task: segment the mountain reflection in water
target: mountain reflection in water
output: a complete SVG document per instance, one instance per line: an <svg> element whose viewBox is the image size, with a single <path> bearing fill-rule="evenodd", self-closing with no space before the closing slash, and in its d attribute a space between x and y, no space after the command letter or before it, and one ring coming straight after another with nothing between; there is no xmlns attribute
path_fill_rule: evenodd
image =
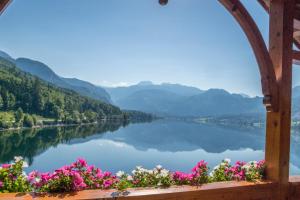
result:
<svg viewBox="0 0 300 200"><path fill-rule="evenodd" d="M8 162L12 160L15 155L20 155L26 158L29 162L30 166L27 171L35 169L42 171L52 170L66 164L70 163L79 157L85 157L90 164L94 164L103 169L115 172L119 170L124 170L128 172L137 165L142 165L148 168L152 168L157 164L161 164L171 170L176 170L189 171L196 162L203 159L209 162L211 168L225 157L231 158L233 161L240 160L246 161L263 159L264 155L265 133L264 129L257 128L239 129L235 128L223 127L216 125L200 124L191 122L164 120L159 120L149 123L130 124L108 123L94 125L75 127L61 127L42 129L37 130L31 129L20 131L0 132L0 163ZM291 155L291 170L292 174L299 173L299 157L296 153L299 147L300 140L298 131L293 131Z"/></svg>

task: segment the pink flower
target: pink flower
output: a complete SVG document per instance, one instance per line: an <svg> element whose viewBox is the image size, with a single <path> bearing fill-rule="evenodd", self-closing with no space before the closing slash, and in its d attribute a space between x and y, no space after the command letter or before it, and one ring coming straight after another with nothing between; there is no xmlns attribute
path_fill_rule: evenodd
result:
<svg viewBox="0 0 300 200"><path fill-rule="evenodd" d="M11 166L11 164L2 164L2 168L10 168Z"/></svg>
<svg viewBox="0 0 300 200"><path fill-rule="evenodd" d="M87 163L84 159L80 158L79 157L75 163L74 162L72 166L78 168L86 168L87 167Z"/></svg>
<svg viewBox="0 0 300 200"><path fill-rule="evenodd" d="M73 171L72 173L73 175L73 184L75 188L75 190L79 190L84 189L86 188L86 184L85 184L83 179L79 173Z"/></svg>
<svg viewBox="0 0 300 200"><path fill-rule="evenodd" d="M3 187L3 183L4 182L0 181L0 188Z"/></svg>
<svg viewBox="0 0 300 200"><path fill-rule="evenodd" d="M103 188L106 189L110 188L112 186L113 182L112 180L108 179L109 180L105 180L103 184Z"/></svg>

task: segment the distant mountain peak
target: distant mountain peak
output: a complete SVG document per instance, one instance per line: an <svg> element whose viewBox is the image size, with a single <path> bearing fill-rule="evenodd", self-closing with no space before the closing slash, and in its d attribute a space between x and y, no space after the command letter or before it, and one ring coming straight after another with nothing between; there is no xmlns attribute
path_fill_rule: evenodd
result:
<svg viewBox="0 0 300 200"><path fill-rule="evenodd" d="M142 81L137 84L137 85L142 86L154 85L152 81Z"/></svg>
<svg viewBox="0 0 300 200"><path fill-rule="evenodd" d="M216 88L213 88L209 89L204 93L209 94L231 94L229 92L223 89Z"/></svg>
<svg viewBox="0 0 300 200"><path fill-rule="evenodd" d="M0 50L0 57L5 59L11 62L14 62L15 61L9 54L5 52Z"/></svg>

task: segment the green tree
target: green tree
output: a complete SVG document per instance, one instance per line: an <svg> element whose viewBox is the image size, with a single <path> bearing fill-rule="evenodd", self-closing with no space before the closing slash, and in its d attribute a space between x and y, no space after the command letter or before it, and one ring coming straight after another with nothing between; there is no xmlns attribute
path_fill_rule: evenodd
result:
<svg viewBox="0 0 300 200"><path fill-rule="evenodd" d="M22 108L18 108L18 109L14 114L16 123L19 125L20 125L23 120L24 116L24 114Z"/></svg>
<svg viewBox="0 0 300 200"><path fill-rule="evenodd" d="M16 102L16 100L15 96L11 93L9 93L8 97L9 101L8 102L8 108L11 110L13 110L15 106Z"/></svg>
<svg viewBox="0 0 300 200"><path fill-rule="evenodd" d="M0 110L2 110L4 105L3 99L0 93Z"/></svg>
<svg viewBox="0 0 300 200"><path fill-rule="evenodd" d="M44 105L45 103L43 98L41 82L40 79L36 78L34 82L33 89L33 100L32 104L33 108L35 108L37 113L42 113L42 112L44 109Z"/></svg>
<svg viewBox="0 0 300 200"><path fill-rule="evenodd" d="M33 116L28 115L30 114L25 114L24 117L23 125L26 127L33 127L34 125L34 121L32 117Z"/></svg>
<svg viewBox="0 0 300 200"><path fill-rule="evenodd" d="M86 117L87 122L95 122L97 119L97 113L96 113L92 111L89 110L84 112L84 116Z"/></svg>

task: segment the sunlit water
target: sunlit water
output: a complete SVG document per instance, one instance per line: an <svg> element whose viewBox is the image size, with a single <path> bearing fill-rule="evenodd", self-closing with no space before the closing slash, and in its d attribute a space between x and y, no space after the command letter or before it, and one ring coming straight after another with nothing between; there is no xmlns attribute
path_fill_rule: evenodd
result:
<svg viewBox="0 0 300 200"><path fill-rule="evenodd" d="M114 172L121 170L129 172L136 166L140 165L150 169L159 164L171 170L179 170L188 172L199 160L206 160L212 168L224 158L230 158L233 162L239 160L247 161L264 159L265 130L258 128L232 128L215 125L199 124L191 122L177 121L159 120L149 123L131 124L127 126L122 126L118 124L107 124L96 127L96 126L56 128L45 129L41 130L27 130L20 132L12 132L0 133L0 162L2 163L11 161L15 155L21 155L30 163L30 167L26 171L36 170L45 171L50 171L72 162L80 157L85 158L89 164L93 164L104 170L108 170ZM297 145L299 151L300 137L298 132L293 132L292 140L291 159L291 174L300 174L300 152L297 156Z"/></svg>

